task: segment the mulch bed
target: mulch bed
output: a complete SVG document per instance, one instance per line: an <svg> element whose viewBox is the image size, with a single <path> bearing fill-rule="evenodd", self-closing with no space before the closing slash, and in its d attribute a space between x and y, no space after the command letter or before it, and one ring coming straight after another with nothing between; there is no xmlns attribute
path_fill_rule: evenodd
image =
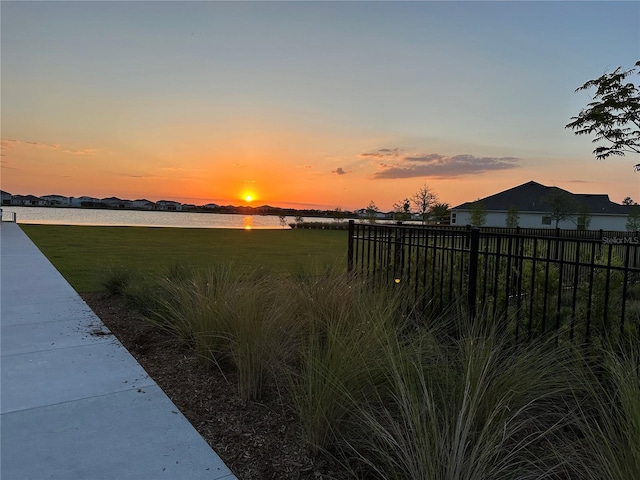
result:
<svg viewBox="0 0 640 480"><path fill-rule="evenodd" d="M311 457L293 410L290 405L284 404L281 396L272 394L258 402L244 402L238 397L234 375L205 365L185 343L149 323L127 307L123 299L100 293L82 294L83 299L136 359L240 480L292 479L301 480L330 480L346 478L339 466L326 459Z"/></svg>

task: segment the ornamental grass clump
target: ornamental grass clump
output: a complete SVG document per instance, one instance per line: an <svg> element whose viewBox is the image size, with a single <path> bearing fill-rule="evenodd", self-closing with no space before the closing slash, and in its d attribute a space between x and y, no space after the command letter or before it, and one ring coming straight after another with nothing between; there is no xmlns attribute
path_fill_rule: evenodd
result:
<svg viewBox="0 0 640 480"><path fill-rule="evenodd" d="M371 395L364 400L351 398L352 430L339 440L344 458L349 459L355 474L361 477L365 471L367 478L457 480L532 478L563 478L569 469L563 459L560 448L549 448L562 435L562 428L568 421L567 402L572 390L569 372L574 368L574 356L547 343L535 342L525 345L513 345L497 324L487 319L478 319L455 339L441 334L451 328L426 329L410 343L389 344L385 353L389 390L370 389Z"/></svg>
<svg viewBox="0 0 640 480"><path fill-rule="evenodd" d="M110 295L115 296L124 295L127 289L132 283L134 275L130 269L119 266L117 267L112 267L102 274L101 285Z"/></svg>
<svg viewBox="0 0 640 480"><path fill-rule="evenodd" d="M153 306L147 315L152 322L172 332L193 346L197 354L207 363L211 363L225 373L230 369L235 372L240 396L246 400L258 400L272 380L276 379L278 369L288 362L288 358L296 355L293 346L298 344L296 332L300 330L292 296L295 290L287 278L275 276L259 269L254 271L235 268L231 265L220 265L203 271L193 270L185 273L175 268L154 287Z"/></svg>
<svg viewBox="0 0 640 480"><path fill-rule="evenodd" d="M112 296L118 296L124 299L129 307L134 309L144 315L150 314L154 310L157 299L155 281L150 281L137 271L130 270L124 267L116 267L108 270L103 274L103 278L101 284L108 294Z"/></svg>
<svg viewBox="0 0 640 480"><path fill-rule="evenodd" d="M301 327L297 323L297 314L293 298L293 290L287 279L268 276L239 282L225 299L224 313L229 356L237 375L239 394L243 399L252 400L260 398L268 386L277 382L280 372L296 355L298 333Z"/></svg>
<svg viewBox="0 0 640 480"><path fill-rule="evenodd" d="M634 480L640 478L640 344L637 337L622 347L610 347L602 353L598 363L591 368L585 367L581 378L585 393L577 398L580 407L576 412L575 428L579 431L583 440L574 456L579 460L582 473L581 479L601 479Z"/></svg>
<svg viewBox="0 0 640 480"><path fill-rule="evenodd" d="M289 372L290 391L310 448L314 452L335 451L337 439L349 433L344 430L348 426L354 402L363 401L381 387L380 383L386 381L383 346L396 335L397 305L392 296L377 289L371 289L366 283L343 277L328 277L301 289L306 295L306 304L302 309L307 327L307 337L303 343L298 368Z"/></svg>
<svg viewBox="0 0 640 480"><path fill-rule="evenodd" d="M160 327L170 331L193 346L201 358L219 365L225 362L229 355L228 330L225 305L231 292L235 289L239 281L233 267L222 265L215 268L185 271L179 268L173 268L155 284L151 288L151 306L146 309L146 317Z"/></svg>

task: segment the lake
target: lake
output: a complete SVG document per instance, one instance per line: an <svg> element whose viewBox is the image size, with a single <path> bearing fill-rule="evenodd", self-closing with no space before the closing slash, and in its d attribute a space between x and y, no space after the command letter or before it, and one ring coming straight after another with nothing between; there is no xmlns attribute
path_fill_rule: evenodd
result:
<svg viewBox="0 0 640 480"><path fill-rule="evenodd" d="M14 211L17 223L34 224L118 226L174 227L183 228L224 228L249 229L272 229L283 228L278 216L222 214L187 212L152 211L120 210L68 208L3 206L3 217L5 221L10 220ZM327 221L327 219L304 217L304 221ZM286 229L290 223L294 223L295 217L286 217Z"/></svg>

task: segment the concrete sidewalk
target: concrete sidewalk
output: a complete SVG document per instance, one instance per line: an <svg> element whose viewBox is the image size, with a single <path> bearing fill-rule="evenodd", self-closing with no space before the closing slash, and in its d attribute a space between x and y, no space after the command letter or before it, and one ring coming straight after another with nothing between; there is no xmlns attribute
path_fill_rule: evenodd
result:
<svg viewBox="0 0 640 480"><path fill-rule="evenodd" d="M131 479L140 480L236 479L231 472L163 392L15 223L3 222L0 226L1 271L0 276L1 373L0 382L0 428L1 432L0 475L2 480L54 479L67 480Z"/></svg>

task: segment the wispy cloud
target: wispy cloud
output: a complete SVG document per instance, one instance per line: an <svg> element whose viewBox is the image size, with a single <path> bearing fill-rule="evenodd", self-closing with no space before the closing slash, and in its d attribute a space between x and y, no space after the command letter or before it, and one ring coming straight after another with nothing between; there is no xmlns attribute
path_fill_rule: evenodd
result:
<svg viewBox="0 0 640 480"><path fill-rule="evenodd" d="M4 149L8 149L20 144L21 143L19 140L15 139L2 139L0 142L0 146Z"/></svg>
<svg viewBox="0 0 640 480"><path fill-rule="evenodd" d="M123 179L149 180L162 180L171 178L170 176L158 175L151 173L146 172L128 171L106 171L107 174Z"/></svg>
<svg viewBox="0 0 640 480"><path fill-rule="evenodd" d="M334 173L338 175L344 175L351 172L349 172L345 171L342 167L338 167L337 169L332 171L332 173Z"/></svg>
<svg viewBox="0 0 640 480"><path fill-rule="evenodd" d="M383 149L373 153L361 154L360 158L364 156L381 160L378 164L380 170L373 174L373 179L393 179L422 177L443 178L451 178L519 168L519 159L515 157L480 157L468 154L449 156L433 153L424 154L418 153L407 155L399 155L400 149Z"/></svg>
<svg viewBox="0 0 640 480"><path fill-rule="evenodd" d="M39 142L25 142L26 144L34 146L41 149L55 150L63 153L82 156L83 155L92 155L96 153L96 149L89 148L87 149L77 149L66 147L60 144L50 144Z"/></svg>
<svg viewBox="0 0 640 480"><path fill-rule="evenodd" d="M357 156L363 158L384 159L397 158L400 156L400 148L387 149L389 148L383 148L372 152L365 152Z"/></svg>
<svg viewBox="0 0 640 480"><path fill-rule="evenodd" d="M40 149L55 150L66 154L82 156L83 155L92 155L98 151L92 148L82 149L77 149L61 145L62 144L51 144L34 141L22 141L15 139L2 139L1 144L3 149L9 149L20 145L24 145Z"/></svg>

